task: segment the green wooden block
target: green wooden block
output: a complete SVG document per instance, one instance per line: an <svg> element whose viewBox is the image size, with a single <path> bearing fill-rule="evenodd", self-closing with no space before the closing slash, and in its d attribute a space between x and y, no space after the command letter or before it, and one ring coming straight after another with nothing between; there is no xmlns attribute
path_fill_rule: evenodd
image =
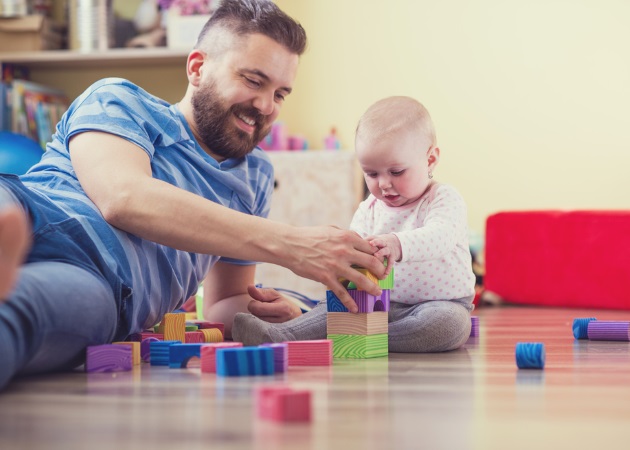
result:
<svg viewBox="0 0 630 450"><path fill-rule="evenodd" d="M394 287L394 267L392 267L392 269L388 276L384 279L382 280L378 280L378 284L381 289L387 289L392 290Z"/></svg>
<svg viewBox="0 0 630 450"><path fill-rule="evenodd" d="M356 335L328 334L328 339L333 340L333 358L348 358L361 359L381 357L388 355L388 334Z"/></svg>

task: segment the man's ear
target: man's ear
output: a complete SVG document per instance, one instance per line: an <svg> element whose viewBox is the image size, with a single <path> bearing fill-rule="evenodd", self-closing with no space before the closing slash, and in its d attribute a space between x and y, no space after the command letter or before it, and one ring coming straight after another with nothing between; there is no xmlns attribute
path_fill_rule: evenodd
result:
<svg viewBox="0 0 630 450"><path fill-rule="evenodd" d="M190 84L198 88L202 77L202 70L203 64L205 60L205 53L198 49L193 49L188 56L186 68L187 68L187 76Z"/></svg>
<svg viewBox="0 0 630 450"><path fill-rule="evenodd" d="M439 147L435 146L431 146L427 152L427 157L429 166L432 170L438 163L440 158L440 151Z"/></svg>

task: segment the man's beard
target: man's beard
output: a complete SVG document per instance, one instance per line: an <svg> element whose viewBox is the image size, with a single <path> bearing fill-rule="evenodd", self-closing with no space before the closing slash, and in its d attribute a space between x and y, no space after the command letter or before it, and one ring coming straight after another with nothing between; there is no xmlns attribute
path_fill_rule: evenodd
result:
<svg viewBox="0 0 630 450"><path fill-rule="evenodd" d="M193 116L200 139L214 154L226 158L240 158L250 153L255 147L271 130L271 125L263 128L266 118L255 108L236 104L225 109L217 92L215 84L211 82L195 92L192 98ZM251 135L236 127L232 122L239 114L254 120L255 131Z"/></svg>

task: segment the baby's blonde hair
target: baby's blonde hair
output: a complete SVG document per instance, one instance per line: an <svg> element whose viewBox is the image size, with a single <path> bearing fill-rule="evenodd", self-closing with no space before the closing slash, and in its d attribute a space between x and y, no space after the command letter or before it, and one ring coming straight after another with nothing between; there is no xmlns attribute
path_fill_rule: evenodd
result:
<svg viewBox="0 0 630 450"><path fill-rule="evenodd" d="M425 138L431 146L436 146L436 135L433 122L427 109L419 102L411 97L401 96L392 96L380 100L371 105L359 120L356 130L356 140L366 140L370 142L390 134L402 131L414 131L418 133L420 138Z"/></svg>

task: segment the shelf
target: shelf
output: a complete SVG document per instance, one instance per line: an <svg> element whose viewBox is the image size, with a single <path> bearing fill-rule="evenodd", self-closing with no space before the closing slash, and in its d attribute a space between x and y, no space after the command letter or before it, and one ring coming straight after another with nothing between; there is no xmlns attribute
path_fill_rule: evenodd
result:
<svg viewBox="0 0 630 450"><path fill-rule="evenodd" d="M174 50L163 47L154 48L119 48L88 53L66 50L58 50L31 52L0 53L0 62L26 65L31 68L43 68L56 69L85 67L87 63L92 67L109 67L123 65L129 67L156 64L184 63L189 52L185 50Z"/></svg>

